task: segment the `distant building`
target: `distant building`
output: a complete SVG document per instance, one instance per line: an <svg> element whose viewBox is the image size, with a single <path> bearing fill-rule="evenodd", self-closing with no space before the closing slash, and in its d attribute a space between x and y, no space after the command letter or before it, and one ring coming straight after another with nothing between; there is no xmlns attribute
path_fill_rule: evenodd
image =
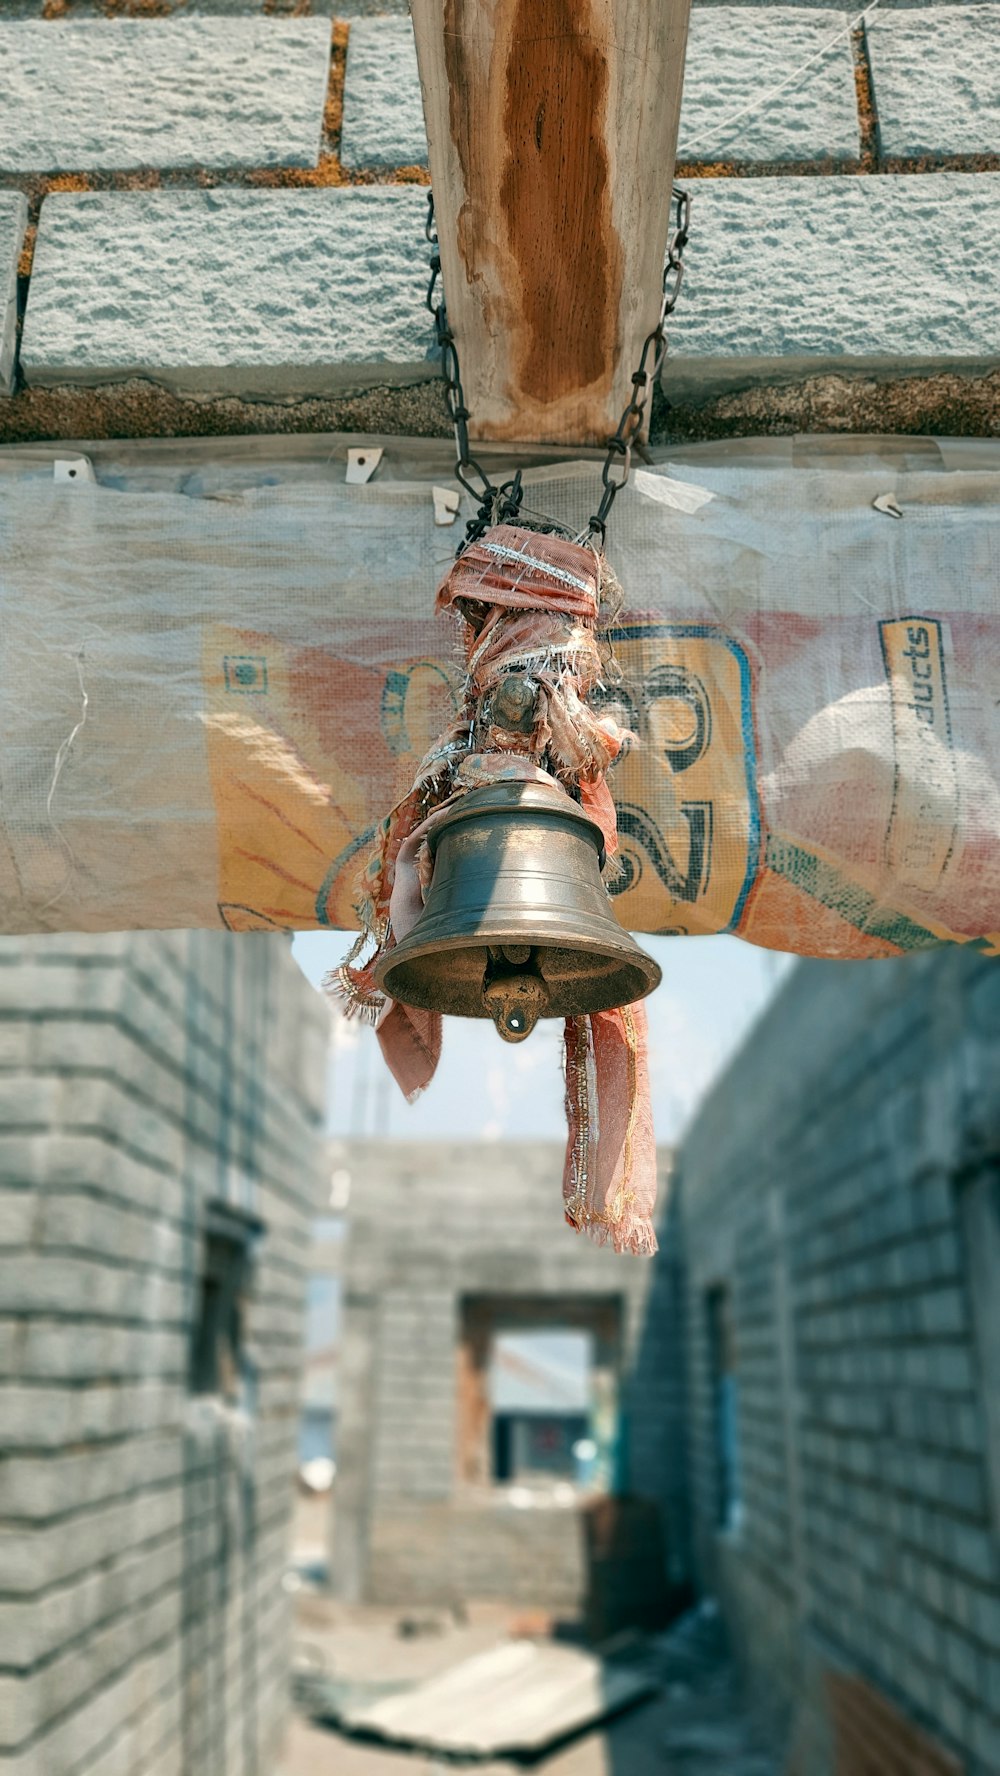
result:
<svg viewBox="0 0 1000 1776"><path fill-rule="evenodd" d="M595 1473L597 1445L592 1436L593 1381L593 1341L586 1331L499 1332L494 1341L487 1382L493 1429L492 1471L495 1482L542 1485L560 1483L605 1490Z"/></svg>
<svg viewBox="0 0 1000 1776"><path fill-rule="evenodd" d="M672 1352L679 1306L669 1255L661 1268L596 1246L566 1226L561 1201L562 1147L555 1143L355 1141L339 1144L337 1166L350 1177L338 1378L337 1478L335 1482L333 1584L341 1596L397 1603L447 1602L492 1596L577 1611L594 1591L586 1500L602 1493L663 1503L657 1525L644 1518L646 1574L660 1597L674 1578L674 1531L683 1479L679 1369ZM667 1200L668 1155L662 1156L662 1200Z"/></svg>
<svg viewBox="0 0 1000 1776"><path fill-rule="evenodd" d="M831 1776L865 1770L947 1776L996 1776L1000 1768L1000 962L969 947L880 963L801 963L703 1107L679 1154L677 1188L686 1276L692 1578L720 1599L737 1648L766 1696L781 1703L790 1724L791 1776Z"/></svg>
<svg viewBox="0 0 1000 1776"><path fill-rule="evenodd" d="M282 1586L292 1510L308 1228L325 1192L322 1130L328 1016L280 937L171 933L0 939L0 1768L20 1776L270 1776L287 1709L290 1602Z"/></svg>
<svg viewBox="0 0 1000 1776"><path fill-rule="evenodd" d="M337 1164L352 1180L344 1261L333 1583L341 1595L401 1604L497 1596L579 1612L598 1626L647 1604L640 1581L662 1561L673 1603L693 1594L718 1596L737 1652L786 1731L789 1776L855 1776L876 1766L888 1776L996 1776L1000 1768L1000 962L970 945L883 963L800 963L698 1115L678 1155L654 1263L617 1258L570 1234L559 1212L560 1149L548 1144L344 1142Z"/></svg>
<svg viewBox="0 0 1000 1776"><path fill-rule="evenodd" d="M346 1226L342 1215L330 1213L331 1197L335 1208L339 1202L338 1191L343 1188L338 1168L331 1169L327 1145L322 1206L325 1212L312 1222L307 1260L308 1266L305 1331L305 1354L302 1382L299 1463L335 1462L337 1439L337 1383L342 1293L341 1274Z"/></svg>

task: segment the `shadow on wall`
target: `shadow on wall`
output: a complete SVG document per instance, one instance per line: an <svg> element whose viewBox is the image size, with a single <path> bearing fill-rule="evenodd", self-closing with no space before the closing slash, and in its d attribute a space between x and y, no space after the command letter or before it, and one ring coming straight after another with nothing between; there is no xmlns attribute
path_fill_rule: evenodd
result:
<svg viewBox="0 0 1000 1776"><path fill-rule="evenodd" d="M673 1180L662 1186L658 1218L659 1254L654 1258L640 1334L620 1388L620 1444L616 1496L598 1502L586 1525L588 1592L583 1615L589 1637L596 1643L625 1628L660 1631L691 1602L685 1470L683 1269L676 1192Z"/></svg>
<svg viewBox="0 0 1000 1776"><path fill-rule="evenodd" d="M865 1747L881 1746L879 1769L947 1776L995 1776L1000 1767L1000 1689L985 1681L1000 1661L1000 965L969 945L868 964L802 962L707 1101L679 1153L679 1218L686 1304L687 1571L700 1594L716 1596L750 1687L791 1721L789 1776L856 1776L872 1767ZM678 1363L657 1347L662 1301L654 1295L642 1342L647 1364Z"/></svg>

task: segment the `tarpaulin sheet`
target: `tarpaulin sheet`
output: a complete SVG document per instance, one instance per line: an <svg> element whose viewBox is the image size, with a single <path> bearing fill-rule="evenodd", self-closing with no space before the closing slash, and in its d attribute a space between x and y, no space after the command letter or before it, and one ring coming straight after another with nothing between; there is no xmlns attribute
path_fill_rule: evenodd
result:
<svg viewBox="0 0 1000 1776"><path fill-rule="evenodd" d="M38 446L0 451L0 928L6 931L226 926L238 930L351 927L358 874L376 824L412 781L418 762L454 709L461 669L453 628L433 615L434 590L460 532L435 526L431 484L450 484L448 445L389 439L375 480L346 485L344 438L87 445L96 480L55 481L52 461L77 447ZM605 696L639 740L612 774L624 868L614 906L624 925L647 932L736 932L754 942L809 954L855 957L893 954L949 938L995 945L1000 915L1000 442L808 438L696 447L638 468L613 511L608 554L626 592L614 643L626 677ZM596 462L555 460L527 473L527 505L581 528L597 499Z"/></svg>

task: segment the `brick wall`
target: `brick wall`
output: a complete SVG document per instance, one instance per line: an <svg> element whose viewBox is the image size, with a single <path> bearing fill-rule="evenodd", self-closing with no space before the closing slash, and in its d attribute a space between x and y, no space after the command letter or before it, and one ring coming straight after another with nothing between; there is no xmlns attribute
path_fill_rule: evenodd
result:
<svg viewBox="0 0 1000 1776"><path fill-rule="evenodd" d="M742 1652L794 1713L806 1776L913 1770L913 1728L941 1749L919 1766L995 1776L1000 1766L1000 1395L995 1384L1000 1348L1000 963L974 953L947 951L870 965L801 963L750 1042L703 1107L677 1162L687 1273L688 1423L694 1552L699 1583L720 1595ZM707 1293L729 1290L738 1399L740 1503L728 1527L719 1522L721 1461ZM858 1745L867 1737L870 1762L859 1761Z"/></svg>
<svg viewBox="0 0 1000 1776"><path fill-rule="evenodd" d="M620 1317L621 1406L628 1428L628 1484L636 1493L665 1501L668 1553L678 1560L672 1515L684 1477L679 1459L681 1376L662 1356L675 1308L671 1252L660 1267L598 1247L566 1228L561 1203L562 1149L553 1143L357 1142L345 1143L334 1162L351 1173L339 1381L338 1472L334 1503L334 1585L342 1596L417 1603L495 1596L561 1608L577 1606L587 1590L587 1574L579 1512L559 1505L520 1510L497 1488L469 1485L463 1477L460 1348L466 1299L535 1304L538 1314L588 1315L588 1303L602 1303ZM643 1330L651 1289L660 1309ZM661 1199L666 1204L667 1155L663 1155Z"/></svg>
<svg viewBox="0 0 1000 1776"><path fill-rule="evenodd" d="M264 1776L283 1723L288 1647L283 1573L296 1443L305 1246L319 1194L326 1014L278 938L177 933L0 940L0 1773L10 1776ZM264 1225L245 1314L244 1341L252 1387L248 1411L189 1391L189 1366L209 1203L229 1203Z"/></svg>

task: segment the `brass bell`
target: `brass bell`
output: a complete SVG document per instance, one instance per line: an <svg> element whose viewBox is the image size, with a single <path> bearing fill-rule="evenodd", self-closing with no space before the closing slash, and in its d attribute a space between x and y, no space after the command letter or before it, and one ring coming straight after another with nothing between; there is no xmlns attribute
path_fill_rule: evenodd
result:
<svg viewBox="0 0 1000 1776"><path fill-rule="evenodd" d="M468 793L427 836L434 869L426 904L412 931L377 965L377 984L395 1000L448 1015L491 1018L505 1041L523 1041L541 1016L564 1018L612 1008L643 998L660 982L661 969L616 922L601 875L605 851L601 829L555 784L503 781Z"/></svg>

